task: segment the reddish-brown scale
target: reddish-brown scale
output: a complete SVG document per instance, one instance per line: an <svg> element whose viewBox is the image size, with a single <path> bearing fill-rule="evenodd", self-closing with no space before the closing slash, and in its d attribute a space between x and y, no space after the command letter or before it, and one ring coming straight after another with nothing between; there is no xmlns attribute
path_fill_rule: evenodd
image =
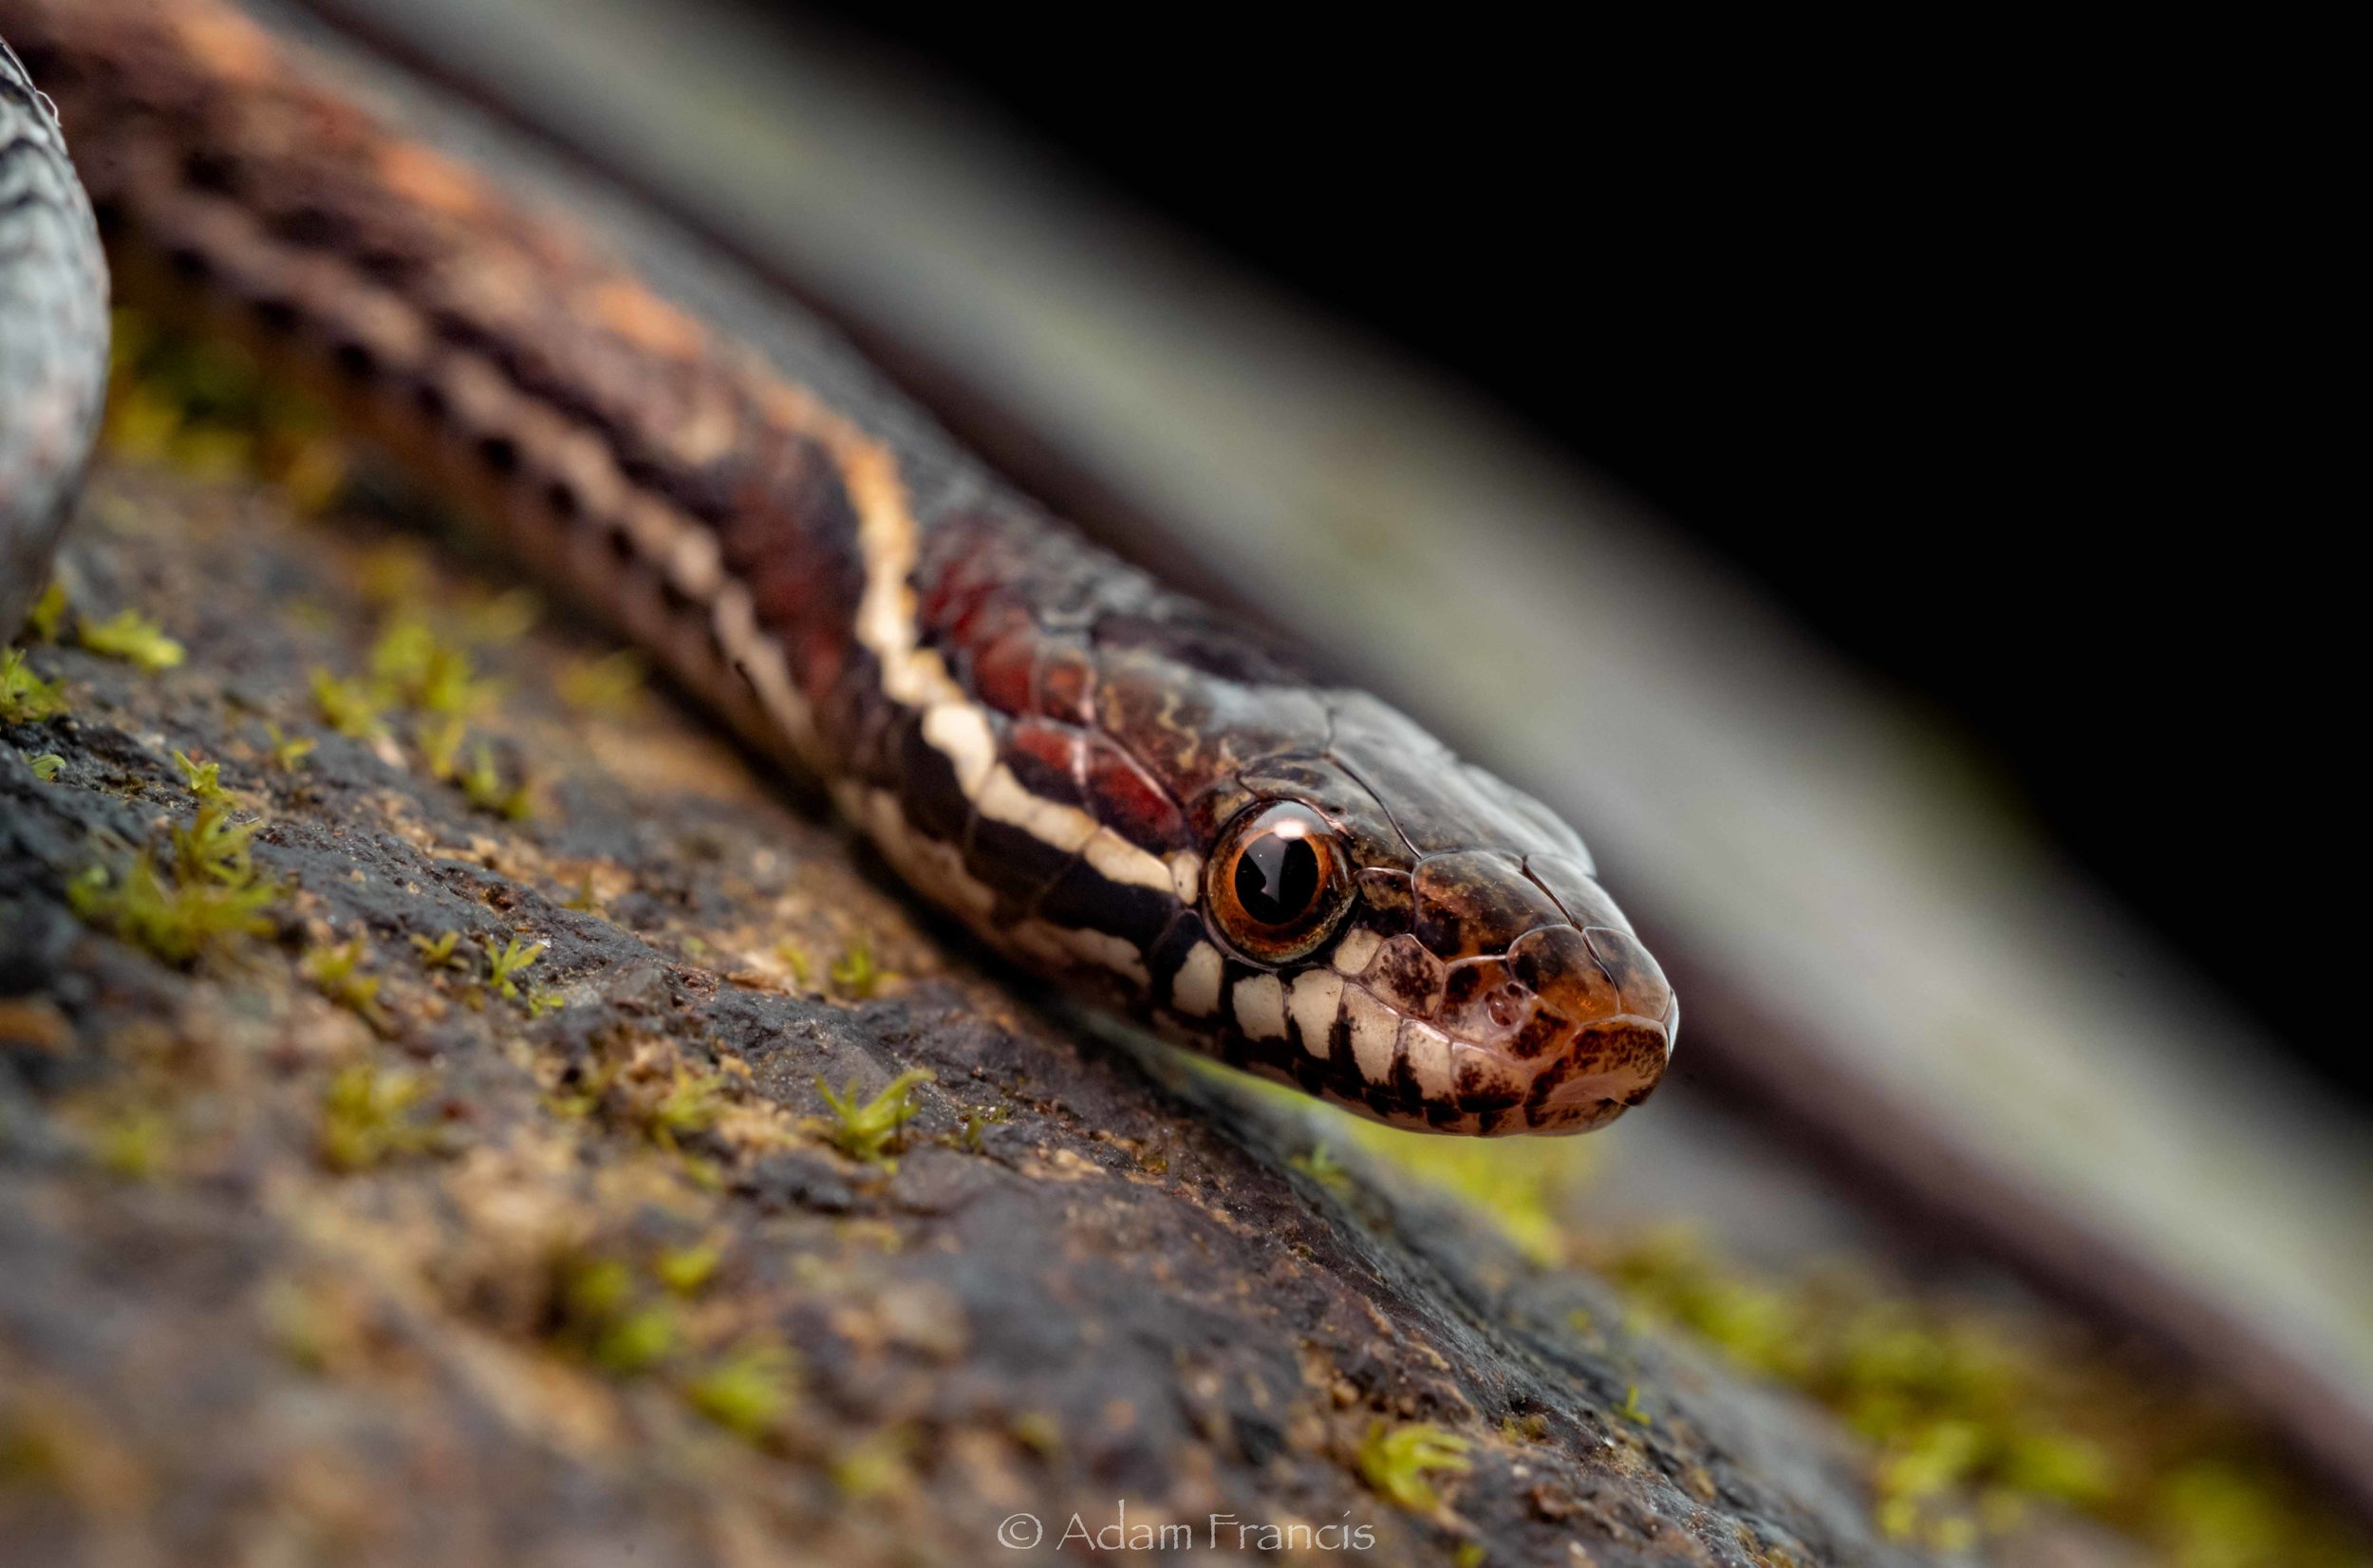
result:
<svg viewBox="0 0 2373 1568"><path fill-rule="evenodd" d="M1001 756L1025 789L1041 797L1068 805L1079 805L1087 796L1086 734L1078 729L1036 719L1021 719L1010 725L1002 736Z"/></svg>
<svg viewBox="0 0 2373 1568"><path fill-rule="evenodd" d="M1032 681L1037 661L1038 635L1035 622L1023 607L1004 600L992 617L987 611L974 619L980 633L967 646L966 669L973 695L989 706L1011 717L1030 712Z"/></svg>
<svg viewBox="0 0 2373 1568"><path fill-rule="evenodd" d="M1059 637L1049 637L1039 643L1033 708L1047 718L1079 725L1093 725L1096 720L1094 702L1095 671L1090 652L1080 644Z"/></svg>
<svg viewBox="0 0 2373 1568"><path fill-rule="evenodd" d="M1182 811L1155 778L1109 737L1092 737L1085 747L1085 780L1088 797L1094 802L1096 817L1136 845L1157 854L1192 846Z"/></svg>

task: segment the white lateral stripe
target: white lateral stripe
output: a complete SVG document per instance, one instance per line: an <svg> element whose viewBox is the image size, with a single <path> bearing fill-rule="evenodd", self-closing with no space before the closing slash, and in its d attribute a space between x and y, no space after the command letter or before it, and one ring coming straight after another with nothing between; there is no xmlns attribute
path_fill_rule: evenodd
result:
<svg viewBox="0 0 2373 1568"><path fill-rule="evenodd" d="M1175 883L1170 865L1132 844L1109 827L1100 827L1086 847L1087 864L1110 881L1148 887L1168 894L1175 894Z"/></svg>
<svg viewBox="0 0 2373 1568"><path fill-rule="evenodd" d="M1040 797L1028 791L1007 766L1000 762L992 770L976 802L982 817L1023 829L1037 840L1066 853L1077 853L1101 827L1093 817L1076 807Z"/></svg>
<svg viewBox="0 0 2373 1568"><path fill-rule="evenodd" d="M995 739L985 716L979 708L967 702L958 700L935 703L925 711L921 729L925 740L946 756L953 766L960 788L967 798L978 799L996 760Z"/></svg>

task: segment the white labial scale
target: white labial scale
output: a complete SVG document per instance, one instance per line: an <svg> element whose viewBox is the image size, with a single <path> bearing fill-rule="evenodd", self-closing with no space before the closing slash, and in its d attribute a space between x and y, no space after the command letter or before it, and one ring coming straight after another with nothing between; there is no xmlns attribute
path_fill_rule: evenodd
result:
<svg viewBox="0 0 2373 1568"><path fill-rule="evenodd" d="M1338 943L1332 958L1333 966L1340 973L1349 976L1357 976L1365 971L1381 943L1381 939L1372 930L1360 926L1345 934Z"/></svg>
<svg viewBox="0 0 2373 1568"><path fill-rule="evenodd" d="M1286 1034L1285 994L1282 984L1274 974L1256 974L1238 982L1231 996L1238 1024L1249 1037L1259 1039L1282 1039Z"/></svg>
<svg viewBox="0 0 2373 1568"><path fill-rule="evenodd" d="M1343 1011L1348 1019L1354 1056L1364 1078L1371 1083L1383 1083L1391 1074L1401 1020L1388 1006L1359 987L1346 987L1343 993Z"/></svg>
<svg viewBox="0 0 2373 1568"><path fill-rule="evenodd" d="M1171 1004L1174 1010L1190 1017L1208 1017L1217 1010L1223 971L1222 958L1216 947L1206 941L1195 946L1182 962L1172 984Z"/></svg>
<svg viewBox="0 0 2373 1568"><path fill-rule="evenodd" d="M1428 1095L1447 1099L1452 1094L1451 1042L1447 1035L1413 1018L1402 1022L1399 1038L1399 1052L1408 1061L1418 1088Z"/></svg>
<svg viewBox="0 0 2373 1568"><path fill-rule="evenodd" d="M1330 1055L1331 1032L1341 1008L1344 987L1341 977L1328 970L1313 970L1297 978L1290 997L1290 1014L1303 1050L1313 1056L1323 1059Z"/></svg>

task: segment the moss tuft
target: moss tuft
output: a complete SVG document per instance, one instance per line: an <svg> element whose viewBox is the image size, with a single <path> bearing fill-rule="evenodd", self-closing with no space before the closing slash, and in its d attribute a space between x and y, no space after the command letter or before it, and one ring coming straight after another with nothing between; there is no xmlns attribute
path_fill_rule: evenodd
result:
<svg viewBox="0 0 2373 1568"><path fill-rule="evenodd" d="M562 673L555 689L563 703L581 714L616 717L631 716L646 699L646 662L639 652L625 650L604 656L572 662Z"/></svg>
<svg viewBox="0 0 2373 1568"><path fill-rule="evenodd" d="M426 969L462 969L466 961L456 951L461 935L458 930L448 929L433 939L416 935L409 939L419 952L420 964Z"/></svg>
<svg viewBox="0 0 2373 1568"><path fill-rule="evenodd" d="M126 608L102 623L84 618L78 620L78 636L83 646L96 654L131 663L145 672L154 674L181 664L187 654L182 644L166 635L157 623L135 608Z"/></svg>
<svg viewBox="0 0 2373 1568"><path fill-rule="evenodd" d="M788 1351L769 1340L739 1346L686 1379L682 1391L689 1406L706 1418L748 1440L757 1441L779 1428L795 1402L796 1362Z"/></svg>
<svg viewBox="0 0 2373 1568"><path fill-rule="evenodd" d="M247 860L243 834L233 851L218 835L198 836L199 830L175 830L178 875L160 870L152 852L145 850L125 869L113 873L103 864L87 867L65 888L70 907L84 922L110 930L169 963L185 964L239 938L269 936L274 927L267 913L282 894L278 885L260 876Z"/></svg>
<svg viewBox="0 0 2373 1568"><path fill-rule="evenodd" d="M401 1069L383 1070L371 1063L355 1063L338 1071L325 1093L317 1144L323 1162L333 1171L348 1174L365 1170L400 1155L435 1150L442 1141L439 1128L419 1122L412 1112L428 1094L431 1086L420 1074Z"/></svg>
<svg viewBox="0 0 2373 1568"><path fill-rule="evenodd" d="M350 738L367 742L378 738L386 733L382 698L365 681L340 679L325 668L314 668L308 677L319 717L336 732Z"/></svg>
<svg viewBox="0 0 2373 1568"><path fill-rule="evenodd" d="M525 821L535 813L532 788L526 780L509 781L495 761L491 747L482 742L476 746L470 765L457 779L471 806L514 821Z"/></svg>
<svg viewBox="0 0 2373 1568"><path fill-rule="evenodd" d="M287 737L276 723L268 723L265 727L270 744L270 755L273 767L282 773L296 773L319 743L310 737Z"/></svg>
<svg viewBox="0 0 2373 1568"><path fill-rule="evenodd" d="M68 607L68 598L63 583L53 579L47 586L28 615L26 625L30 636L40 644L55 643Z"/></svg>
<svg viewBox="0 0 2373 1568"><path fill-rule="evenodd" d="M172 755L175 764L181 771L190 793L202 802L227 807L233 803L233 797L220 782L220 764L216 762L200 762L177 749Z"/></svg>
<svg viewBox="0 0 2373 1568"><path fill-rule="evenodd" d="M32 671L22 649L0 649L0 723L33 723L64 716L69 709L58 683L43 680Z"/></svg>
<svg viewBox="0 0 2373 1568"><path fill-rule="evenodd" d="M502 949L489 952L487 984L498 994L513 1000L522 999L517 978L540 960L547 948L544 943L523 943L514 938L507 941Z"/></svg>
<svg viewBox="0 0 2373 1568"><path fill-rule="evenodd" d="M308 953L302 962L303 971L327 999L361 1017L377 1031L386 1034L392 1026L378 999L383 978L359 972L366 951L364 941L359 937L345 943L319 947Z"/></svg>
<svg viewBox="0 0 2373 1568"><path fill-rule="evenodd" d="M867 1163L884 1162L906 1126L921 1110L911 1099L913 1089L935 1078L930 1070L918 1068L904 1073L872 1100L859 1102L857 1085L852 1081L840 1095L835 1093L819 1074L815 1084L833 1115L827 1135L834 1147L850 1157Z"/></svg>
<svg viewBox="0 0 2373 1568"><path fill-rule="evenodd" d="M861 937L851 943L841 959L829 967L828 978L835 988L851 999L862 1000L872 998L883 981L891 977L878 968L869 943Z"/></svg>
<svg viewBox="0 0 2373 1568"><path fill-rule="evenodd" d="M1877 1447L1875 1517L1889 1535L1941 1550L1969 1550L2041 1503L2079 1510L2149 1543L2180 1568L2337 1568L2363 1561L2363 1544L2267 1456L2236 1415L2127 1365L2101 1347L2043 1338L2012 1318L1950 1300L1928 1300L1873 1279L1835 1273L1775 1282L1717 1260L1687 1231L1659 1231L1598 1252L1594 1260L1646 1316L1708 1339L1736 1362L1803 1391L1837 1411Z"/></svg>
<svg viewBox="0 0 2373 1568"><path fill-rule="evenodd" d="M1407 1511L1430 1513L1440 1507L1441 1498L1425 1477L1436 1473L1465 1473L1471 1469L1468 1440L1435 1424L1416 1423L1392 1426L1377 1418L1370 1422L1357 1452L1357 1466L1364 1483L1381 1497Z"/></svg>

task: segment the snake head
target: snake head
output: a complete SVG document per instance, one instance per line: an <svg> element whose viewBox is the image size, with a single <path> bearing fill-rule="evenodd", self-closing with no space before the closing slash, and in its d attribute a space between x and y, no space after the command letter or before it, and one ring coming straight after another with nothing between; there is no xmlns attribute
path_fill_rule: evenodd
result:
<svg viewBox="0 0 2373 1568"><path fill-rule="evenodd" d="M1663 1074L1678 1024L1677 1003L1663 973L1602 887L1581 841L1540 803L1454 756L1399 714L1366 698L1340 699L1324 749L1267 757L1239 772L1205 865L1200 927L1225 955L1186 953L1171 987L1170 1009L1205 1028L1219 1024L1224 1057L1394 1125L1465 1133L1573 1133L1598 1128L1646 1098Z"/></svg>

